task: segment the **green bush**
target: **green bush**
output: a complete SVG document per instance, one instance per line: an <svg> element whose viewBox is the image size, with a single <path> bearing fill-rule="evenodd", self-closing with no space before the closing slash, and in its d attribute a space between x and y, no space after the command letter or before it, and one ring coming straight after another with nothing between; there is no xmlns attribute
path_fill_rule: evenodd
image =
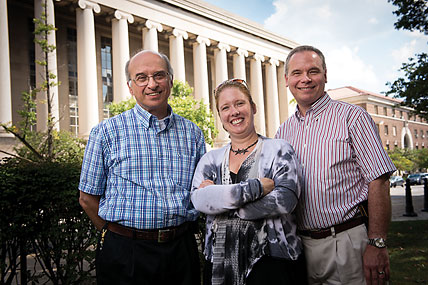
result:
<svg viewBox="0 0 428 285"><path fill-rule="evenodd" d="M36 261L36 265L42 267L42 272L36 272L33 268L27 272L33 274L28 277L28 281L47 280L53 284L63 284L80 283L90 278L94 268L94 249L96 245L97 233L91 222L78 203L78 189L81 163L48 162L38 163L30 163L20 160L12 159L0 165L0 210L2 214L1 223L0 242L2 246L1 263L1 280L5 280L7 271L11 272L9 276L17 272L17 268L22 269L22 265L17 261L17 257L22 254L32 254Z"/></svg>

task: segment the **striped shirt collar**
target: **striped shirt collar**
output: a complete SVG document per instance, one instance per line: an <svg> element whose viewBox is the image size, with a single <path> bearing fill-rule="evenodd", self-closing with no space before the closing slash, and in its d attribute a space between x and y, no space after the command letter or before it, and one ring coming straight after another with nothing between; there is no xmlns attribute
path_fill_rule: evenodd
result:
<svg viewBox="0 0 428 285"><path fill-rule="evenodd" d="M135 116L142 122L143 127L147 129L151 126L153 127L153 123L158 120L158 118L147 111L143 108L137 103L136 103L134 108L133 108ZM172 109L170 105L168 105L168 116L163 119L165 119L166 129L170 128L173 124L175 114L172 111Z"/></svg>
<svg viewBox="0 0 428 285"><path fill-rule="evenodd" d="M306 115L312 113L313 118L315 118L319 116L326 108L332 100L326 91L323 96L313 103L310 108L306 111ZM299 120L304 120L304 116L302 116L302 115L298 107L299 106L296 106L295 115Z"/></svg>

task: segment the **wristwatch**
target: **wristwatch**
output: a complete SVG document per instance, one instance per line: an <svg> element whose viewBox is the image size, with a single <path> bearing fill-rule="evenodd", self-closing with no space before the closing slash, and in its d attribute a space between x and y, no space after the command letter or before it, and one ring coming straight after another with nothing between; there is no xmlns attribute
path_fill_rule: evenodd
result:
<svg viewBox="0 0 428 285"><path fill-rule="evenodd" d="M386 240L383 238L372 238L371 240L370 238L368 244L374 246L378 248L385 248L386 246Z"/></svg>

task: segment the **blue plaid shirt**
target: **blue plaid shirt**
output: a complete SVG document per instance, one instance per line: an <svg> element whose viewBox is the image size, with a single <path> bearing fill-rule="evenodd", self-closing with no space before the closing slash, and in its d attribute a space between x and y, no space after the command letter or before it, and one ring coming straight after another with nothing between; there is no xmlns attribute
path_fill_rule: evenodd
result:
<svg viewBox="0 0 428 285"><path fill-rule="evenodd" d="M101 196L98 215L106 221L116 222L125 226L141 229L154 229L180 225L184 222L196 220L198 213L190 202L190 192L193 175L196 165L205 152L205 143L202 131L193 123L175 114L170 110L171 115L167 117L164 124L160 124L158 119L137 104L134 108L100 123L92 129L85 151L80 180L79 189L88 194Z"/></svg>

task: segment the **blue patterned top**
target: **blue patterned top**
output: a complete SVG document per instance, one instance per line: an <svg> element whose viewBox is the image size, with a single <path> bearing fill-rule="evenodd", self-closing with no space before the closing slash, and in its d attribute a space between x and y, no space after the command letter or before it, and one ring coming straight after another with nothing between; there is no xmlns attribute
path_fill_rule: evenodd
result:
<svg viewBox="0 0 428 285"><path fill-rule="evenodd" d="M191 182L196 165L205 152L205 143L202 131L192 122L174 113L169 109L170 116L160 121L137 104L134 108L100 123L92 129L85 151L80 180L79 189L88 194L101 196L98 215L106 221L116 222L125 226L141 229L154 229L180 225L184 222L197 220L198 213L191 204L190 199Z"/></svg>

